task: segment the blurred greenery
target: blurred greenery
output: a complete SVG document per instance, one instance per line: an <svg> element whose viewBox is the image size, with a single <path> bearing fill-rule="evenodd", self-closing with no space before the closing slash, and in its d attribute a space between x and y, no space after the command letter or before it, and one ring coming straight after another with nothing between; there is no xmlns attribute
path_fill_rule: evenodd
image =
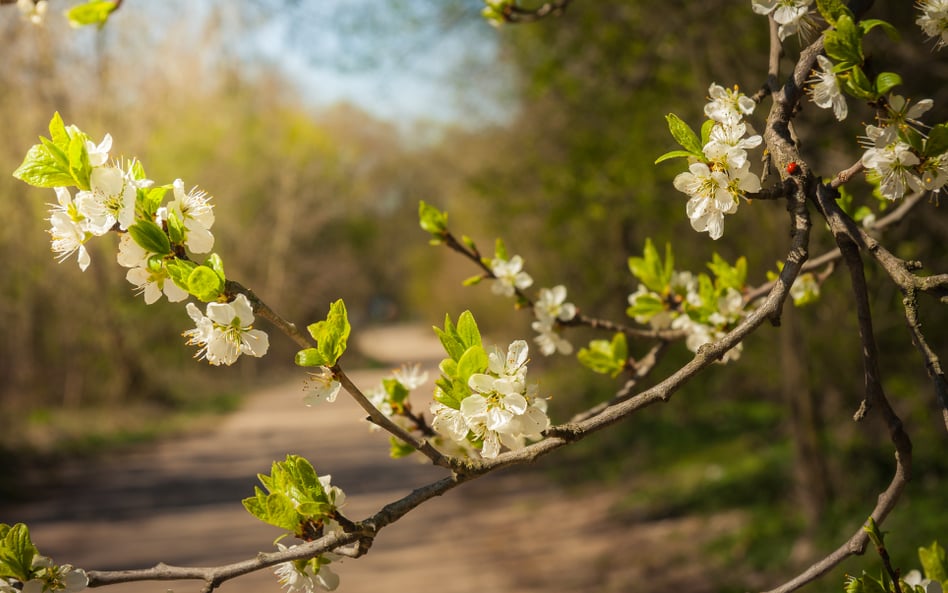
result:
<svg viewBox="0 0 948 593"><path fill-rule="evenodd" d="M670 185L681 163L651 164L673 145L663 115L672 111L696 127L710 82L756 91L766 76L767 22L741 1L575 1L563 17L492 32L477 16L478 1L404 1L380 10L352 10L342 24L362 41L362 54L346 55L348 69L369 68L373 57L427 49L431 38L462 31L472 56L455 75L462 103L514 105L500 123L409 129L345 105L317 109L274 64L250 61L231 50L254 18L230 20L219 6L197 21L165 14L174 38L134 24L145 17L128 5L101 31L66 32L52 21L45 30L24 27L10 10L0 11L6 65L0 72L0 169L12 171L55 109L97 138L109 130L119 152L141 158L151 178L199 185L216 197L216 246L229 272L292 321L307 323L322 315L332 299L345 298L355 326L410 317L432 324L470 307L487 335L499 343L531 334L528 317L482 287L462 289L459 282L475 271L446 251L429 248L415 218L419 198L450 212L451 229L471 235L486 253L497 235L524 258L539 287L565 283L583 313L621 320L635 284L625 264L650 238L658 245L673 241L678 268L701 272L714 251L730 261L747 254L752 284L762 283L790 243L786 215L781 203L743 203L718 243L691 231L684 213L685 198ZM598 480L625 492L615 514L633 521L741 508L747 526L708 551L778 576L791 574L855 531L890 478L894 462L885 427L872 415L859 425L850 420L863 392L860 350L845 274L836 273L825 285L817 305L785 312L782 328L763 328L747 341L739 363L713 368L665 403L563 452L543 465L565 482ZM51 195L0 175L5 224L0 226L0 323L8 339L0 341L0 448L11 450L112 444L165 431L129 419L230 409L241 387L292 373L293 344L273 338L272 355L221 370L192 362L179 334L191 323L179 305L144 306L130 291L105 244L93 250L93 266L83 275L72 260L56 266L45 248L45 205ZM945 434L925 371L904 327L899 294L872 263L866 264L886 387L915 444L915 478L885 526L896 565L916 567L915 548L947 534ZM930 123L948 115L948 68L943 57L909 33L896 45L876 35L870 44L873 65L903 74L905 95L936 100ZM852 103L844 126L806 102L796 129L810 165L825 176L858 159L856 139L873 113ZM556 420L611 396L617 384L562 359L537 360ZM884 237L898 256L922 260L930 271L944 272L948 225L934 201ZM946 308L922 299L922 316L935 352L948 352ZM901 3L878 3L871 14L911 31L913 15ZM823 581L822 590L841 590L842 574L878 566L871 554ZM102 409L123 410L104 432L83 430ZM654 374L665 377L691 356L676 346ZM302 13L294 15L295 39L310 39L318 25ZM832 236L818 223L813 232L813 255L832 248ZM576 344L603 334L578 329L568 337ZM752 587L735 574L720 590ZM857 202L872 204L867 186L856 183ZM474 41L496 34L496 53ZM649 345L630 343L632 356L642 356ZM479 84L501 95L479 98ZM797 47L791 39L784 71Z"/></svg>

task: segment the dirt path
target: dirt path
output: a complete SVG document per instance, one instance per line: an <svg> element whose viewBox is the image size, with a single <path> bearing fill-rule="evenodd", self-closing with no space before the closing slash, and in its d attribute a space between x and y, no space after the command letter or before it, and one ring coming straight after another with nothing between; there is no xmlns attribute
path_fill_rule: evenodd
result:
<svg viewBox="0 0 948 593"><path fill-rule="evenodd" d="M0 522L27 522L39 548L53 559L89 569L143 568L157 563L209 566L242 560L268 549L279 531L254 519L241 507L240 499L251 494L257 473L268 472L271 462L293 452L303 455L347 492L346 515L359 520L421 485L444 476L444 470L410 460L390 460L385 435L369 431L361 410L343 395L334 403L311 409L301 405L301 382L264 389L248 398L244 407L209 431L159 443L106 460L70 468L61 485L43 493L42 499L21 507L0 509ZM707 520L689 518L625 525L610 518L614 495L591 492L570 496L538 473L510 472L489 476L428 502L381 532L368 556L334 566L342 581L339 592L442 593L564 591L656 591L676 588L698 593L711 589L693 561L702 543L735 526L740 519L730 514ZM421 361L434 370L439 347L425 328L405 326L371 334L362 345L375 359L397 361ZM261 593L281 590L271 572L263 571L223 584L223 593ZM141 583L108 587L110 593L197 592L202 584L193 582ZM350 373L358 385L371 385L388 371L367 370Z"/></svg>

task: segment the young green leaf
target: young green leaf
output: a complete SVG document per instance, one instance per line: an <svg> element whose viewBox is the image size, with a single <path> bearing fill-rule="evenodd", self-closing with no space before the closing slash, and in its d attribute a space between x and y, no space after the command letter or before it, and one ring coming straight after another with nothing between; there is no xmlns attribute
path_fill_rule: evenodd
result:
<svg viewBox="0 0 948 593"><path fill-rule="evenodd" d="M462 355L457 364L457 375L456 380L467 385L468 380L473 374L482 373L488 368L488 357L483 347L479 345L475 345L468 348L466 352Z"/></svg>
<svg viewBox="0 0 948 593"><path fill-rule="evenodd" d="M926 578L936 581L944 585L948 583L948 563L946 563L946 552L936 540L927 548L921 546L918 550L919 558Z"/></svg>
<svg viewBox="0 0 948 593"><path fill-rule="evenodd" d="M654 162L654 164L658 164L667 160L675 158L691 158L695 156L694 154L688 151L684 150L673 150L675 151L670 151L658 157Z"/></svg>
<svg viewBox="0 0 948 593"><path fill-rule="evenodd" d="M326 366L328 361L317 348L309 348L298 351L295 356L295 364L302 367Z"/></svg>
<svg viewBox="0 0 948 593"><path fill-rule="evenodd" d="M462 344L465 348L469 348L473 346L481 346L482 342L480 333L473 315L469 310L465 310L458 318L457 329L457 334Z"/></svg>
<svg viewBox="0 0 948 593"><path fill-rule="evenodd" d="M106 23L110 15L117 7L117 3L113 0L89 0L84 4L80 4L72 7L65 13L71 27L76 28L91 25L95 25L101 27Z"/></svg>
<svg viewBox="0 0 948 593"><path fill-rule="evenodd" d="M165 232L154 221L145 219L147 220L140 220L135 224L128 228L128 232L136 243L148 252L162 255L172 253L171 244Z"/></svg>
<svg viewBox="0 0 948 593"><path fill-rule="evenodd" d="M577 355L579 362L594 372L601 374L609 374L614 377L618 376L625 368L628 360L627 342L624 333L616 333L611 341L603 340L595 340L591 341L588 348L582 348Z"/></svg>
<svg viewBox="0 0 948 593"><path fill-rule="evenodd" d="M203 265L210 267L219 277L222 282L226 282L226 277L222 260L218 254L212 252L205 261Z"/></svg>
<svg viewBox="0 0 948 593"><path fill-rule="evenodd" d="M188 278L197 266L195 263L185 260L174 258L165 263L165 268L176 285L185 290L188 290Z"/></svg>
<svg viewBox="0 0 948 593"><path fill-rule="evenodd" d="M842 0L816 0L817 8L821 16L831 25L835 25L838 18L845 14L850 14Z"/></svg>
<svg viewBox="0 0 948 593"><path fill-rule="evenodd" d="M924 145L924 156L929 157L940 155L948 150L948 124L944 123L940 123L932 126Z"/></svg>
<svg viewBox="0 0 948 593"><path fill-rule="evenodd" d="M875 91L878 97L887 94L892 90L891 89L902 84L902 79L897 73L887 72L883 72L876 76L875 87Z"/></svg>
<svg viewBox="0 0 948 593"><path fill-rule="evenodd" d="M845 70L855 66L861 66L864 61L862 45L862 35L860 30L849 15L844 14L839 16L835 24L835 28L824 32L824 48L826 53L834 62L839 70Z"/></svg>
<svg viewBox="0 0 948 593"><path fill-rule="evenodd" d="M32 578L32 565L34 557L38 554L38 550L31 540L28 528L25 524L18 523L5 530L5 534L0 542L0 577L11 577L25 583Z"/></svg>
<svg viewBox="0 0 948 593"><path fill-rule="evenodd" d="M206 266L202 265L194 268L190 274L187 281L187 291L203 302L210 302L215 301L224 293L224 282L214 270Z"/></svg>
<svg viewBox="0 0 948 593"><path fill-rule="evenodd" d="M53 187L74 185L75 181L68 167L68 159L63 151L50 142L35 145L29 149L23 161L13 173L14 177L36 187Z"/></svg>
<svg viewBox="0 0 948 593"><path fill-rule="evenodd" d="M347 342L351 329L347 316L346 306L340 298L331 305L326 319L315 323L308 326L309 333L317 342L317 350L322 357L324 366L334 366L347 349Z"/></svg>
<svg viewBox="0 0 948 593"><path fill-rule="evenodd" d="M419 202L419 222L422 229L434 235L443 235L447 229L447 214L429 205L423 201Z"/></svg>
<svg viewBox="0 0 948 593"><path fill-rule="evenodd" d="M670 132L674 138L686 151L699 158L703 158L703 154L702 145L698 137L686 122L673 113L669 113L666 118Z"/></svg>

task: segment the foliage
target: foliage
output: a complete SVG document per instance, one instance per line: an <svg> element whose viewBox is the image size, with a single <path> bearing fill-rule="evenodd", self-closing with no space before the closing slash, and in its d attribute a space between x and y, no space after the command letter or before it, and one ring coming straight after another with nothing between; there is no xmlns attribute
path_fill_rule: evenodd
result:
<svg viewBox="0 0 948 593"><path fill-rule="evenodd" d="M642 184L658 193L669 184L688 197L683 209L693 230L723 238L725 215L735 215L741 240L726 245L752 255L768 231L752 224L769 216L774 202L785 202L791 230L789 242L770 242L779 270L758 287L747 285L759 265L744 256L726 258L712 251L705 274L675 269L693 254L660 256L648 237L643 252L625 262L639 285L627 298L626 321L611 320L620 307L604 299L626 293L626 279L590 283L583 311L567 299L567 282L530 292L535 279L552 274L525 270L526 259L495 238L493 257L483 255L471 237L452 233L446 212L421 201L417 219L433 245L447 246L478 269L464 285L489 284L491 292L530 312L534 340L543 356L571 356L575 348L565 335L575 328L612 335L579 349L576 359L592 371L625 380L559 425L551 423L546 396L527 377L529 345L522 339L487 350L470 309L435 330L447 354L428 409L432 420L412 410L408 393L423 382L420 372L401 372L370 393L353 384L340 363L352 329L344 299L334 300L325 319L308 325L308 337L243 285L227 277L209 228L216 220L205 191L184 189L182 179L156 186L137 159L109 159L113 140L107 134L99 144L55 113L49 135L31 148L14 174L19 180L56 191L48 218L52 249L60 261L75 255L83 272L93 260L86 243L112 233L119 235L118 262L144 302L196 300L207 303L203 312L191 301L184 308L196 326L182 334L211 365L232 366L243 353L261 357L269 351L269 335L254 326L259 315L297 346L296 364L314 368L305 404L332 402L343 388L390 439L393 457L416 451L451 475L416 490L362 521L352 522L340 513L343 495L304 458L288 455L243 503L249 512L307 542L238 564L215 568L156 567L135 578L201 578L210 590L229 578L276 564L278 580L292 590L333 589L339 582L326 566L337 552L357 557L365 553L380 530L430 498L501 467L528 462L579 441L672 396L712 364L734 362L743 354L744 342L768 320L779 326L787 298L800 305L816 303L837 261L848 268L851 292L839 300L853 314L865 383L856 421L874 411L895 452L896 465L885 491L878 498L864 529L786 585L790 590L822 574L872 541L884 564L881 576L850 579L847 591L901 591L899 572L891 566L877 523L894 508L911 475L912 447L905 424L888 398L878 367L894 363L877 349L870 287L885 285L901 295L900 310L944 412L948 387L920 320L918 297L946 298L946 276L919 274L922 264L905 258L894 234L878 238L948 186L947 123L921 124L934 101L911 101L891 92L910 78L884 68L870 78L872 30L894 33L896 27L838 2L818 2L819 21L806 0L786 3L752 0L752 9L770 20L768 79L754 95L711 82L700 134L686 124L696 113L665 114L666 129L682 149L642 158L655 145L621 137L646 111L629 113L626 82L595 96L604 109L587 115L590 94L581 81L606 61L640 69L647 51L662 45L662 36L680 33L673 18L642 45L629 44L623 24L637 24L641 7L586 7L555 52L517 55L525 71L535 73L526 93L558 91L549 102L534 95L538 108L511 128L544 149L522 158L523 137L509 139L518 158L490 162L473 180L475 190L518 194L522 200L494 199L493 206L520 238L539 228L536 221L516 226L551 189L564 194L546 205L551 232L535 233L538 253L549 242L548 265L554 269L581 253L593 254L596 265L581 266L568 284L581 284L631 252L631 231L653 233L647 222L681 210L647 198L645 212L633 211L625 194L638 182L629 163L686 164L672 179L644 172ZM781 333L782 394L794 410L787 432L795 450L801 507L810 507L809 528L814 531L827 496L809 489L829 473L820 450L819 415L812 388L799 375L806 352ZM802 116L807 100L843 122L851 107L871 109L863 146L839 166L812 158L788 130ZM42 560L20 526L4 527L6 577L16 589L40 578L53 589L85 584L86 574ZM310 233L295 244L296 207L276 200L277 230L269 265L303 274L296 253L321 255ZM484 16L495 25L539 20L564 13L570 0L528 6L505 0L488 3ZM606 24L605 49L579 77L551 62L575 59L580 46L604 25L595 11L617 17ZM652 72L634 72L641 99L689 87L689 69L671 66L648 85ZM947 35L936 4L921 2L917 24L941 48ZM777 81L788 37L805 38L809 26L823 28L823 34L792 55L786 84ZM913 587L937 586L945 555L934 545L922 554L928 583L904 583ZM815 257L828 268L816 273L812 216L829 227L822 241L837 248ZM655 379L675 341L694 354L661 379ZM347 227L332 218L334 201L307 205L307 213L325 216L329 239ZM93 1L73 15L75 21L102 25L111 14ZM856 200L838 191L863 171L866 181ZM750 124L757 106L771 99L761 135ZM336 179L341 151L319 144ZM90 584L104 585L124 576L93 570ZM275 178L265 174L255 188L252 180L239 184L267 194ZM566 114L567 126L540 125L549 113ZM210 148L228 137L212 131L196 141ZM616 234L571 232L590 221ZM762 144L763 171L758 175L748 155ZM303 283L277 283L279 289L300 294ZM863 257L876 263L876 275L866 279ZM535 49L529 34L511 45ZM20 8L34 22L39 4ZM740 23L716 15L727 32ZM745 473L759 475L760 456ZM829 137L814 123L808 133ZM861 211L861 227L848 213Z"/></svg>

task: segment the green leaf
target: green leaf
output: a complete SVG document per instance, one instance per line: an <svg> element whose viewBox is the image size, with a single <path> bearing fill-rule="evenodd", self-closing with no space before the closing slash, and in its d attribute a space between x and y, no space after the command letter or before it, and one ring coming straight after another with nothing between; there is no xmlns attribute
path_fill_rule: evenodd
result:
<svg viewBox="0 0 948 593"><path fill-rule="evenodd" d="M169 212L166 219L167 233L169 239L172 244L180 245L184 242L186 229L183 220L174 212Z"/></svg>
<svg viewBox="0 0 948 593"><path fill-rule="evenodd" d="M317 348L307 348L296 353L295 360L296 365L303 367L326 366L327 364L327 360Z"/></svg>
<svg viewBox="0 0 948 593"><path fill-rule="evenodd" d="M891 40L896 41L900 39L899 31L891 24L883 20L877 19L867 19L859 22L859 25L864 35L869 33L873 29L877 27L882 27L882 28Z"/></svg>
<svg viewBox="0 0 948 593"><path fill-rule="evenodd" d="M419 208L419 222L422 229L434 235L442 235L446 233L447 227L447 214L429 205L423 201L420 201Z"/></svg>
<svg viewBox="0 0 948 593"><path fill-rule="evenodd" d="M77 185L80 189L87 190L90 188L90 182L91 166L89 162L87 150L85 144L85 134L77 133L71 136L67 149L69 164L69 170Z"/></svg>
<svg viewBox="0 0 948 593"><path fill-rule="evenodd" d="M747 262L745 257L740 256L733 267L715 252L712 257L712 262L707 264L709 269L715 274L715 288L722 289L732 288L739 291L743 289L746 283L747 271Z"/></svg>
<svg viewBox="0 0 948 593"><path fill-rule="evenodd" d="M665 303L660 297L652 293L636 295L635 304L628 307L625 311L629 317L636 318L642 317L648 319L665 310Z"/></svg>
<svg viewBox="0 0 948 593"><path fill-rule="evenodd" d="M4 536L0 543L0 577L11 577L24 582L29 581L32 577L32 564L34 556L38 554L38 550L31 540L28 528L25 524L18 523L6 530Z"/></svg>
<svg viewBox="0 0 948 593"><path fill-rule="evenodd" d="M945 549L941 547L936 540L927 548L921 546L918 550L919 558L926 578L937 581L943 585L948 584L948 564L946 564L946 554Z"/></svg>
<svg viewBox="0 0 948 593"><path fill-rule="evenodd" d="M654 162L654 164L658 164L664 161L669 160L675 158L691 158L695 156L693 153L683 150L675 150L666 153L658 157Z"/></svg>
<svg viewBox="0 0 948 593"><path fill-rule="evenodd" d="M686 122L673 113L669 113L666 118L670 132L676 141L689 153L695 156L703 158L703 153L702 146L698 137Z"/></svg>
<svg viewBox="0 0 948 593"><path fill-rule="evenodd" d="M450 315L446 314L445 319L444 329L433 326L434 330L438 336L447 354L456 362L467 349L459 336L456 328L451 320Z"/></svg>
<svg viewBox="0 0 948 593"><path fill-rule="evenodd" d="M835 28L824 32L824 48L827 55L836 63L837 71L846 70L855 66L861 66L864 61L861 32L849 15L840 15L835 24Z"/></svg>
<svg viewBox="0 0 948 593"><path fill-rule="evenodd" d="M504 241L500 238L495 239L495 257L502 260L508 260L509 256Z"/></svg>
<svg viewBox="0 0 948 593"><path fill-rule="evenodd" d="M395 378L387 378L382 380L383 387L392 402L398 404L402 404L407 399L411 391Z"/></svg>
<svg viewBox="0 0 948 593"><path fill-rule="evenodd" d="M215 253L211 253L205 261L203 265L210 267L219 277L222 282L226 282L226 277L222 260L219 255Z"/></svg>
<svg viewBox="0 0 948 593"><path fill-rule="evenodd" d="M929 132L928 137L924 145L924 156L929 157L936 156L948 151L948 123L940 123L933 126Z"/></svg>
<svg viewBox="0 0 948 593"><path fill-rule="evenodd" d="M469 310L465 310L458 318L457 327L457 334L462 344L465 348L469 348L473 346L482 346L482 341L480 333L473 315Z"/></svg>
<svg viewBox="0 0 948 593"><path fill-rule="evenodd" d="M845 14L850 14L844 3L840 0L817 0L816 2L818 11L825 20L831 25L835 25L838 18Z"/></svg>
<svg viewBox="0 0 948 593"><path fill-rule="evenodd" d="M875 91L878 97L886 94L893 88L902 84L902 79L898 74L890 72L882 72L876 77L875 86Z"/></svg>
<svg viewBox="0 0 948 593"><path fill-rule="evenodd" d="M61 147L68 146L70 137L63 120L58 111L57 110L52 117L48 127L50 138L53 143Z"/></svg>
<svg viewBox="0 0 948 593"><path fill-rule="evenodd" d="M215 301L224 293L224 282L214 270L207 266L201 265L194 268L188 278L187 283L187 291L203 302L208 302Z"/></svg>
<svg viewBox="0 0 948 593"><path fill-rule="evenodd" d="M176 285L184 290L188 290L188 278L197 266L195 263L185 260L174 258L165 263L165 268Z"/></svg>
<svg viewBox="0 0 948 593"><path fill-rule="evenodd" d="M317 322L308 326L309 333L317 342L317 348L324 361L323 366L333 366L344 353L347 347L347 342L351 329L347 316L347 312L343 300L339 299L330 305L329 311L325 320Z"/></svg>
<svg viewBox="0 0 948 593"><path fill-rule="evenodd" d="M611 341L603 340L595 340L591 341L588 348L582 348L577 355L579 362L594 372L601 374L609 374L614 377L621 373L625 369L628 359L627 342L624 333L616 333Z"/></svg>
<svg viewBox="0 0 948 593"><path fill-rule="evenodd" d="M172 253L171 244L165 232L154 221L145 219L147 220L141 220L128 228L128 232L136 243L148 252L162 255Z"/></svg>
<svg viewBox="0 0 948 593"><path fill-rule="evenodd" d="M859 99L869 101L877 99L875 88L875 84L871 82L860 66L854 66L847 72L839 76L840 82L847 93Z"/></svg>
<svg viewBox="0 0 948 593"><path fill-rule="evenodd" d="M167 192L172 187L168 185L156 186L141 190L141 198L140 202L141 214L138 218L149 219L153 219L155 214L162 203ZM181 241L175 240L174 242L178 243Z"/></svg>
<svg viewBox="0 0 948 593"><path fill-rule="evenodd" d="M666 243L666 253L664 263L659 255L650 238L647 237L643 252L643 257L631 257L627 260L630 271L644 286L657 293L664 293L671 280L674 270L674 260L670 244Z"/></svg>
<svg viewBox="0 0 948 593"><path fill-rule="evenodd" d="M66 16L70 25L75 28L91 25L95 25L101 27L106 23L110 15L116 9L116 3L112 0L89 0L84 4L80 4L73 7L66 11Z"/></svg>
<svg viewBox="0 0 948 593"><path fill-rule="evenodd" d="M277 527L291 531L296 531L303 519L302 515L297 510L291 498L282 492L274 492L266 497L265 505L267 516L266 522Z"/></svg>
<svg viewBox="0 0 948 593"><path fill-rule="evenodd" d="M462 285L466 287L469 286L473 286L479 284L484 278L483 274L469 277L462 281Z"/></svg>
<svg viewBox="0 0 948 593"><path fill-rule="evenodd" d="M410 445L391 435L390 440L390 457L394 459L398 459L406 457L410 455L416 451L416 449Z"/></svg>
<svg viewBox="0 0 948 593"><path fill-rule="evenodd" d="M701 133L702 153L703 155L703 148L710 140L710 135L715 126L719 122L709 119L703 123L701 129Z"/></svg>
<svg viewBox="0 0 948 593"><path fill-rule="evenodd" d="M474 374L479 373L483 373L488 367L488 357L483 347L479 345L474 345L467 349L467 351L462 355L457 364L457 381L467 384L468 379Z"/></svg>
<svg viewBox="0 0 948 593"><path fill-rule="evenodd" d="M48 187L71 186L75 184L75 180L68 168L68 160L62 150L49 142L49 144L38 144L31 147L23 161L13 173L14 177L36 187Z"/></svg>

